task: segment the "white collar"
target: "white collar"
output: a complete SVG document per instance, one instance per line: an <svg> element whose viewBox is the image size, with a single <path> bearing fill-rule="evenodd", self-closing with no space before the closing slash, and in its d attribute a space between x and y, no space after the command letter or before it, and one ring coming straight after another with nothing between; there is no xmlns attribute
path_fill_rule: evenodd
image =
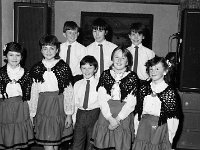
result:
<svg viewBox="0 0 200 150"><path fill-rule="evenodd" d="M10 65L7 65L7 72L12 74L16 74L17 73L21 70L21 66L20 65L13 69L13 67L12 69Z"/></svg>
<svg viewBox="0 0 200 150"><path fill-rule="evenodd" d="M84 78L84 82L85 81L89 80L92 81L95 79L94 75L88 79Z"/></svg>
<svg viewBox="0 0 200 150"><path fill-rule="evenodd" d="M72 43L71 44L67 41L65 42L67 46L70 45L74 46L73 45L77 42L75 41Z"/></svg>
<svg viewBox="0 0 200 150"><path fill-rule="evenodd" d="M105 38L101 43L99 43L95 41L96 45L98 46L100 44L104 45L104 44L106 40Z"/></svg>
<svg viewBox="0 0 200 150"><path fill-rule="evenodd" d="M42 62L46 68L50 68L54 67L59 60L60 59L55 59L55 60L50 62L45 60L44 58L42 61Z"/></svg>
<svg viewBox="0 0 200 150"><path fill-rule="evenodd" d="M139 47L139 49L142 45L142 43L138 44L140 45L137 45ZM132 46L134 49L136 45L134 45L133 43Z"/></svg>
<svg viewBox="0 0 200 150"><path fill-rule="evenodd" d="M168 86L168 85L164 80L161 82L156 84L152 82L150 83L152 91L153 91L157 93L159 93L165 90Z"/></svg>

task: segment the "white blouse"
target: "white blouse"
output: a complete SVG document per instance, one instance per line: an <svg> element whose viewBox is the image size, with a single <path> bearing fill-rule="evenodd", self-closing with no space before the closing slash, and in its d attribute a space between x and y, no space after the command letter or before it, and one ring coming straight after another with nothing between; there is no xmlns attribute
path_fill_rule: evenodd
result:
<svg viewBox="0 0 200 150"><path fill-rule="evenodd" d="M14 69L12 68L8 65L7 66L7 73L9 77L12 81L13 82L9 82L6 87L6 92L8 95L8 97L22 96L22 91L21 86L20 84L15 81L17 81L22 77L24 73L24 69L19 65L18 67Z"/></svg>
<svg viewBox="0 0 200 150"><path fill-rule="evenodd" d="M141 114L150 114L156 116L160 116L161 104L161 102L157 96L152 95L148 95L144 98L143 107L143 113ZM180 121L176 118L169 118L171 119L167 119L168 130L169 136L169 140L171 144L173 141L173 139L178 128L179 122ZM152 91L156 93L159 93L165 90L168 86L168 85L163 79L163 81L157 84L152 83L152 82L150 83ZM137 114L134 119L135 129L135 134L137 134L137 130L139 125L138 116Z"/></svg>
<svg viewBox="0 0 200 150"><path fill-rule="evenodd" d="M111 96L107 94L106 89L104 87L100 87L98 90L98 99L101 111L104 117L107 119L113 115L111 114L108 102L110 99L115 100L120 100L121 98L121 91L119 87L119 85L114 84L111 92ZM126 98L125 97L124 102L126 102L119 113L118 116L121 120L125 119L135 108L136 102L136 97L134 95L130 94L128 94ZM116 81L116 83L120 80L118 75L115 74L113 70L110 71L110 72L113 77ZM121 74L121 79L128 75L129 73L130 72L125 72L122 76Z"/></svg>
<svg viewBox="0 0 200 150"><path fill-rule="evenodd" d="M43 75L44 81L43 83L39 82L35 82L32 84L31 93L31 99L32 100L28 101L30 109L30 113L31 117L34 117L36 115L37 105L40 91L41 92L50 92L57 91L59 90L58 86L58 82L56 77L55 74L51 70L52 66L53 68L59 60L56 60L52 62L48 62L44 60L42 60L42 62L47 69L47 71L45 71ZM74 112L74 102L73 93L73 89L72 85L70 85L66 88L65 88L63 93L64 95L64 110L67 115L72 115Z"/></svg>

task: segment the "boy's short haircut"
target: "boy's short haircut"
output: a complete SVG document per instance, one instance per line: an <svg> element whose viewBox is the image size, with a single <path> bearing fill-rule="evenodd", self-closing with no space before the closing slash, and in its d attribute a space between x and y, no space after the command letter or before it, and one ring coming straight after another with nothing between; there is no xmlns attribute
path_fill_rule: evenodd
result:
<svg viewBox="0 0 200 150"><path fill-rule="evenodd" d="M141 34L145 35L146 31L146 26L143 24L139 22L135 23L132 23L130 26L130 35L132 32Z"/></svg>
<svg viewBox="0 0 200 150"><path fill-rule="evenodd" d="M64 33L68 30L78 30L79 28L79 26L73 21L66 21L64 24L63 29L63 33Z"/></svg>
<svg viewBox="0 0 200 150"><path fill-rule="evenodd" d="M88 64L95 67L96 71L98 68L98 63L94 56L88 55L85 56L85 58L84 56L80 62L80 67L83 65Z"/></svg>
<svg viewBox="0 0 200 150"><path fill-rule="evenodd" d="M108 30L108 25L102 18L98 18L94 20L92 24L92 29L101 30L106 30L104 31Z"/></svg>

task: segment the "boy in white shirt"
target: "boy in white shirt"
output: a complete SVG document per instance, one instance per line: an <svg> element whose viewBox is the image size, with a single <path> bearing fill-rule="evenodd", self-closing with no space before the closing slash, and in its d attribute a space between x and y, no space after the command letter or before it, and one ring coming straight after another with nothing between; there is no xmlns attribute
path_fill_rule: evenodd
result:
<svg viewBox="0 0 200 150"><path fill-rule="evenodd" d="M82 72L83 76L83 79L78 81L74 84L74 88L75 108L75 112L73 116L73 120L75 123L74 131L74 135L73 150L88 150L91 148L90 139L92 135L93 128L95 123L98 118L100 111L99 104L97 100L97 95L96 87L98 83L98 79L95 76L96 73L98 69L98 63L96 59L92 56L88 55L81 60L80 64L80 68Z"/></svg>
<svg viewBox="0 0 200 150"><path fill-rule="evenodd" d="M97 18L97 19L93 21L92 27L92 31L93 35L95 41L85 48L87 48L87 55L91 55L95 57L97 60L99 65L99 69L97 73L97 76L100 77L100 73L101 75L102 71L107 70L110 66L112 62L111 61L111 55L113 51L117 46L117 45L106 40L106 36L108 33L108 25L103 19L99 18ZM101 53L100 55L101 49L101 45L102 47L103 53L102 58L103 56L103 63L101 63Z"/></svg>
<svg viewBox="0 0 200 150"><path fill-rule="evenodd" d="M150 77L149 76L146 72L145 62L146 64L146 62L154 57L155 57L155 52L150 49L144 46L143 47L142 41L144 40L146 31L146 26L141 23L132 23L130 27L130 31L129 35L128 35L132 43L133 44L129 47L127 49L132 53L133 57L133 63L135 63L136 56L135 58L136 46L138 49L138 55L137 68L134 70L134 65L136 64L133 64L133 71L135 71L137 74L140 80L146 80Z"/></svg>
<svg viewBox="0 0 200 150"><path fill-rule="evenodd" d="M84 46L78 42L77 43L77 39L79 35L79 28L77 24L73 21L67 21L64 23L63 30L63 35L66 39L66 42L62 43L60 47L60 54L59 54L62 59L69 65L72 71L72 73L74 77L75 82L80 79L82 78L82 74L79 65L81 60L86 54L86 50L85 46Z"/></svg>

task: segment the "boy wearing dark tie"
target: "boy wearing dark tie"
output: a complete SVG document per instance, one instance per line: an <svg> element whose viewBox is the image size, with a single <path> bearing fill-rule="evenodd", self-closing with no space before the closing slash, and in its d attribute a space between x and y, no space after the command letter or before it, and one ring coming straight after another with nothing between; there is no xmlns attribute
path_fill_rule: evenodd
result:
<svg viewBox="0 0 200 150"><path fill-rule="evenodd" d="M88 150L91 148L90 139L92 135L94 125L98 118L100 111L99 104L97 100L97 94L96 87L98 83L98 79L95 75L98 69L98 63L96 59L92 56L87 55L81 60L80 64L80 68L82 72L84 78L80 80L75 83L74 88L75 108L75 112L73 116L73 120L75 124L74 131L74 137L73 150Z"/></svg>

